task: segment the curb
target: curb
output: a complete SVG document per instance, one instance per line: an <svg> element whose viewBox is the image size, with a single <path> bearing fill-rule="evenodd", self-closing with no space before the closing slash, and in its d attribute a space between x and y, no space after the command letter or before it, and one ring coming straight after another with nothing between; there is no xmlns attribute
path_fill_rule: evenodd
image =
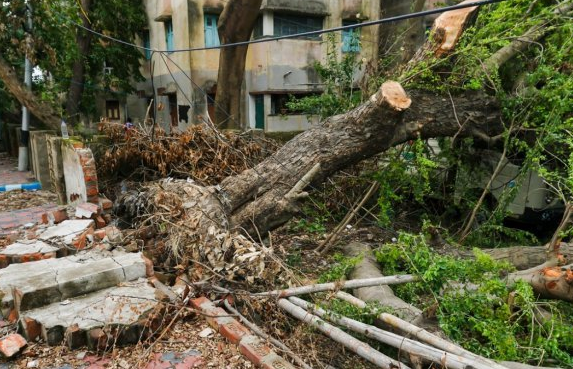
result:
<svg viewBox="0 0 573 369"><path fill-rule="evenodd" d="M257 367L268 369L295 369L295 367L276 353L272 349L267 343L252 333L249 329L233 318L223 309L215 306L210 300L204 297L199 297L190 301L192 307L208 315L206 319L209 325L232 343L239 346L239 352Z"/></svg>

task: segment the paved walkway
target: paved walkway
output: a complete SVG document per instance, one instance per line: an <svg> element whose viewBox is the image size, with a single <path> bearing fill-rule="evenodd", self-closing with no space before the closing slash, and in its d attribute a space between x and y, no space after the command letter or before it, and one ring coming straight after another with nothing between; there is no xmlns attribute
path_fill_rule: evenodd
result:
<svg viewBox="0 0 573 369"><path fill-rule="evenodd" d="M24 209L0 213L0 231L3 231L14 228L19 227L28 223L34 223L41 222L42 214L57 208L57 204L53 203L48 203L43 205L31 207ZM17 170L18 163L17 158L11 157L5 151L0 154L0 185L18 184L34 182L35 179L31 171L23 172Z"/></svg>
<svg viewBox="0 0 573 369"><path fill-rule="evenodd" d="M22 172L18 172L18 162L17 158L10 157L5 151L0 154L0 186L3 185L18 184L34 182L35 180L34 176L30 171Z"/></svg>
<svg viewBox="0 0 573 369"><path fill-rule="evenodd" d="M48 204L40 206L0 213L0 229L3 230L19 227L28 223L38 223L42 222L42 214L52 211L57 210L57 204Z"/></svg>

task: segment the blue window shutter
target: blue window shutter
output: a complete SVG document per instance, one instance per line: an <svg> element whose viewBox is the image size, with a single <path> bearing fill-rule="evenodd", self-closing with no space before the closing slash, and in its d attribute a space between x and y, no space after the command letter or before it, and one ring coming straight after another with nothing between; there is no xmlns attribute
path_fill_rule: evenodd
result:
<svg viewBox="0 0 573 369"><path fill-rule="evenodd" d="M342 31L342 52L349 53L356 53L360 52L361 48L359 40L360 34L360 29L348 29Z"/></svg>
<svg viewBox="0 0 573 369"><path fill-rule="evenodd" d="M146 49L150 49L150 32L149 30L145 30L143 33L143 45ZM145 50L145 57L147 60L151 59L151 51L149 50Z"/></svg>
<svg viewBox="0 0 573 369"><path fill-rule="evenodd" d="M169 20L165 22L165 26L166 42L167 51L172 51L174 50L173 33L173 27L172 22L173 21Z"/></svg>
<svg viewBox="0 0 573 369"><path fill-rule="evenodd" d="M205 46L210 47L219 46L220 43L217 26L218 20L218 16L210 14L205 14L204 20L205 24L204 28L205 34Z"/></svg>

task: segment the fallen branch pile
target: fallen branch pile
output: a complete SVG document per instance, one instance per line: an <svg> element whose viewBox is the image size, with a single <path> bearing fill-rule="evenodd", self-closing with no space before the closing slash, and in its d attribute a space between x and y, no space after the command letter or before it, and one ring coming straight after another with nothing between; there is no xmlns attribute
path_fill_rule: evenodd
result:
<svg viewBox="0 0 573 369"><path fill-rule="evenodd" d="M131 174L135 169L144 168L157 173L157 177L169 176L183 178L190 178L203 185L212 185L218 183L225 178L251 168L276 149L276 144L269 140L260 138L254 139L248 134L237 134L233 132L221 132L206 124L190 126L186 131L167 134L162 128L156 128L152 136L151 129L142 126L126 130L123 125L115 123L100 123L100 131L106 135L113 143L99 159L98 170L104 174L116 173L121 170Z"/></svg>

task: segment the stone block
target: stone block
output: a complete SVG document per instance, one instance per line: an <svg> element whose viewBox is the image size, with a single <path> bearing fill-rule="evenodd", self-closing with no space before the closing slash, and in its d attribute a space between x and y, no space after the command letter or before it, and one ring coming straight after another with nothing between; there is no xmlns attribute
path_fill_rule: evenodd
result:
<svg viewBox="0 0 573 369"><path fill-rule="evenodd" d="M7 264L23 263L51 258L55 258L59 249L49 245L42 241L34 240L32 242L26 241L22 241L8 246L0 252L0 268L2 263L1 261L4 257L7 261Z"/></svg>
<svg viewBox="0 0 573 369"><path fill-rule="evenodd" d="M146 264L141 254L131 253L117 253L112 255L92 252L90 253L79 253L75 255L57 259L49 259L23 264L12 264L5 268L0 270L0 310L3 316L7 316L13 308L21 311L36 308L47 304L59 302L77 296L118 285L118 284L146 277Z"/></svg>
<svg viewBox="0 0 573 369"><path fill-rule="evenodd" d="M50 345L59 345L66 339L68 344L71 348L86 344L92 349L103 349L111 342L121 345L134 343L142 337L141 333L144 328L143 322L148 322L150 317L156 310L161 309L162 304L154 300L155 289L144 280L134 282L127 282L118 287L112 287L71 299L65 304L57 302L28 311L22 312L22 317L34 320L42 326L42 338Z"/></svg>
<svg viewBox="0 0 573 369"><path fill-rule="evenodd" d="M32 164L32 170L36 179L41 183L43 189L47 189L51 188L52 184L50 173L49 152L47 142L47 136L54 135L56 131L30 131L30 153Z"/></svg>
<svg viewBox="0 0 573 369"><path fill-rule="evenodd" d="M4 357L9 358L13 357L23 349L27 345L27 341L21 335L17 334L11 334L7 336L0 339L0 352Z"/></svg>

